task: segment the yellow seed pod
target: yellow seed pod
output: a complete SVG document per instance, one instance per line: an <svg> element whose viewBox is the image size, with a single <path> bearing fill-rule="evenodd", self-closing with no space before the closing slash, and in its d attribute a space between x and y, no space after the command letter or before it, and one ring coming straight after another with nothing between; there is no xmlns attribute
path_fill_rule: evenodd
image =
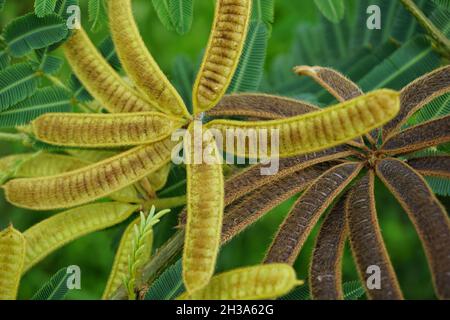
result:
<svg viewBox="0 0 450 320"><path fill-rule="evenodd" d="M26 245L25 237L18 231L11 226L1 232L0 233L0 300L13 300L16 298L19 285L24 264Z"/></svg>
<svg viewBox="0 0 450 320"><path fill-rule="evenodd" d="M146 97L149 100L162 111L168 113L179 116L183 116L187 118L191 117L188 112L182 99L178 93L161 70L146 47L144 42L141 37L133 16L132 9L131 0L108 0L110 26L111 32L115 47L123 67L135 84Z"/></svg>
<svg viewBox="0 0 450 320"><path fill-rule="evenodd" d="M291 291L295 286L303 284L303 281L297 280L295 270L290 266L286 264L266 264L252 267L248 267L230 271L213 277L206 287L193 293L186 292L177 298L179 300L253 300L274 299L285 295Z"/></svg>
<svg viewBox="0 0 450 320"><path fill-rule="evenodd" d="M13 154L15 155L10 155L0 158L0 174L1 174L10 170L11 170L11 168L32 156L32 154Z"/></svg>
<svg viewBox="0 0 450 320"><path fill-rule="evenodd" d="M194 113L197 114L209 110L217 104L226 91L231 81L238 64L245 42L251 16L252 0L217 0L215 18L208 45L193 90L193 97Z"/></svg>
<svg viewBox="0 0 450 320"><path fill-rule="evenodd" d="M128 274L129 262L129 257L132 252L133 244L132 242L135 236L135 231L134 233L135 226L139 226L140 221L141 223L141 218L139 217L132 222L126 229L123 234L118 248L115 257L113 265L102 299L107 300L123 283L124 277ZM153 233L150 233L148 243L147 248L151 248L151 244L153 237ZM149 253L151 250L148 250Z"/></svg>
<svg viewBox="0 0 450 320"><path fill-rule="evenodd" d="M100 54L83 29L78 29L73 31L71 38L64 44L64 52L66 57L74 72L84 86L94 98L100 102L109 112L132 112L151 111L158 110L151 103L144 99L123 80Z"/></svg>
<svg viewBox="0 0 450 320"><path fill-rule="evenodd" d="M13 178L25 177L30 178L55 175L74 170L78 169L85 166L89 165L89 163L85 161L78 159L74 157L64 155L42 152L36 155L32 155L19 166Z"/></svg>
<svg viewBox="0 0 450 320"><path fill-rule="evenodd" d="M183 278L186 289L190 292L200 289L208 283L214 272L218 252L221 238L221 232L224 204L224 178L222 173L221 156L212 135L207 130L202 137L197 131L194 135L193 124L189 126L190 139L185 139L184 152L189 154L189 160L186 166L187 174L187 216L186 231L183 255ZM195 153L203 153L194 146L202 146L202 150L210 150L208 160L201 158L198 165L195 160Z"/></svg>
<svg viewBox="0 0 450 320"><path fill-rule="evenodd" d="M168 136L175 130L184 125L185 121L181 119L154 112L144 113L104 114L49 113L41 116L33 121L33 129L35 134L38 139L47 143L57 145L69 147L83 147L94 148L127 146L145 144L151 143L162 139Z"/></svg>
<svg viewBox="0 0 450 320"><path fill-rule="evenodd" d="M369 132L374 129L383 125L396 116L400 108L399 92L383 89L365 95L316 112L280 120L253 122L244 122L228 120L214 120L207 124L208 128L217 129L222 132L225 141L224 145L234 146L233 150L226 151L242 157L254 157L248 154L250 139L245 138L253 136L257 137L267 129L268 153L275 152L272 142L277 143L275 138L278 134L279 157L286 157L313 152L329 148L346 142ZM241 151L236 147L238 143L244 144L246 152Z"/></svg>
<svg viewBox="0 0 450 320"><path fill-rule="evenodd" d="M17 206L37 210L46 210L70 207L83 204L108 195L134 183L169 163L172 149L175 144L169 138L150 145L138 147L98 163L63 174L49 177L18 179L12 180L4 185L6 197L9 202Z"/></svg>
<svg viewBox="0 0 450 320"><path fill-rule="evenodd" d="M24 273L48 255L68 243L87 234L113 226L123 221L139 208L139 206L115 202L91 204L73 209L54 215L34 225L23 233L28 245L26 251L25 258Z"/></svg>

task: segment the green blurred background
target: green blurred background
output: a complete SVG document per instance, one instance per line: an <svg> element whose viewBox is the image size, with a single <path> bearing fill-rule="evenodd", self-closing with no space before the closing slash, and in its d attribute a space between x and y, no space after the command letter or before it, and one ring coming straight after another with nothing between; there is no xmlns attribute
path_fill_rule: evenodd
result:
<svg viewBox="0 0 450 320"><path fill-rule="evenodd" d="M25 275L22 281L19 298L29 298L58 270L69 265L79 265L82 271L82 289L70 291L68 299L100 299L113 260L115 249L125 224L116 227L84 237L66 246L48 257ZM420 242L407 217L399 205L385 189L382 184L377 182L377 202L380 222L385 240L406 298L435 298L426 261ZM190 32L184 36L180 36L163 28L149 0L134 0L134 5L136 18L139 24L142 35L155 58L166 73L170 75L175 58L181 54L186 55L193 61L197 60L207 41L213 14L214 0L197 0L195 4L194 23ZM277 227L293 203L292 199L267 215L260 221L223 248L219 259L218 272L241 266L256 264L261 261ZM287 0L277 0L272 37L269 42L267 65L278 55L290 50L296 27L300 22L319 23L319 14L312 0L293 1ZM31 212L13 207L5 202L2 193L0 197L0 229L12 222L17 229L23 230L54 213ZM0 28L14 17L33 11L33 0L9 0L0 16ZM296 264L300 279L306 277L313 240L318 228L315 229ZM175 213L156 227L156 242L158 246L171 235L176 218ZM358 279L350 253L347 247L343 268L344 281L349 281ZM0 143L0 155L20 152L22 147L17 145ZM106 30L91 35L95 42L106 36ZM83 24L87 24L86 4L83 0ZM61 76L66 80L70 69L66 66ZM447 199L441 199L448 209L449 203ZM286 65L287 70L293 66Z"/></svg>

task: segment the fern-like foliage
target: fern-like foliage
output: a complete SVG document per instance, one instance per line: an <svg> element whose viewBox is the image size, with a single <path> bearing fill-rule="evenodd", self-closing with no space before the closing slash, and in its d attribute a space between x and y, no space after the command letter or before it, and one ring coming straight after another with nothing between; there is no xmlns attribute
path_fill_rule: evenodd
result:
<svg viewBox="0 0 450 320"><path fill-rule="evenodd" d="M34 6L35 10L35 14L39 17L43 17L47 15L52 14L54 11L56 6L57 0L35 0Z"/></svg>
<svg viewBox="0 0 450 320"><path fill-rule="evenodd" d="M343 283L342 287L344 295L344 300L357 300L363 297L365 293L364 288L361 286L360 282L355 280L356 281L351 281ZM304 285L296 288L291 292L287 295L279 299L281 300L311 300L311 296L310 289L308 285Z"/></svg>
<svg viewBox="0 0 450 320"><path fill-rule="evenodd" d="M193 18L193 0L153 0L153 5L161 22L165 28L171 31L175 31L181 35L185 34L191 29Z"/></svg>
<svg viewBox="0 0 450 320"><path fill-rule="evenodd" d="M95 32L99 30L101 27L107 23L107 17L104 0L89 0L88 5L89 22L91 23L91 30Z"/></svg>
<svg viewBox="0 0 450 320"><path fill-rule="evenodd" d="M180 258L178 261L164 271L161 275L149 288L145 296L145 300L170 300L174 299L180 295L181 293L185 291L182 278L182 261Z"/></svg>
<svg viewBox="0 0 450 320"><path fill-rule="evenodd" d="M63 268L53 275L49 281L40 288L32 298L32 300L63 300L68 292L69 290L67 285L67 281L71 273L67 273L67 268Z"/></svg>
<svg viewBox="0 0 450 320"><path fill-rule="evenodd" d="M344 0L314 0L315 3L318 8L325 17L332 22L336 23L343 19L345 11L345 4Z"/></svg>

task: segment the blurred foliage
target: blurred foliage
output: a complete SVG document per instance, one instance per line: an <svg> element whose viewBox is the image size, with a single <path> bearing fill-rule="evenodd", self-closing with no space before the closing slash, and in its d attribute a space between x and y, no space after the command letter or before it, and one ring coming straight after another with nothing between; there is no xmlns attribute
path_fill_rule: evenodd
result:
<svg viewBox="0 0 450 320"><path fill-rule="evenodd" d="M127 222L101 232L89 235L68 245L47 258L23 277L19 298L29 298L61 268L70 265L79 265L82 271L82 290L71 290L66 297L70 299L96 299L100 298L108 276L118 242ZM389 194L381 183L377 182L377 200L379 217L384 237L406 298L435 298L428 268L420 242L408 218L394 198ZM135 16L146 44L164 71L170 76L176 62L180 63L180 55L195 65L207 41L214 12L214 0L195 1L192 26L190 30L182 36L163 27L150 1L146 0L133 0ZM234 239L222 249L219 259L218 272L242 266L257 264L261 261L274 233L296 198L296 196L271 212L249 229ZM290 52L294 41L298 36L299 24L319 25L323 21L320 13L313 1L298 1L276 0L275 19L267 51L266 70L279 56ZM18 230L23 230L51 215L53 213L32 212L13 207L5 202L2 194L0 201L0 229L12 222ZM33 11L34 0L9 0L0 14L0 28L4 27L13 18ZM155 247L161 245L173 232L177 213L176 209L155 228ZM310 237L295 265L302 280L307 276L312 245L317 231L317 227ZM343 266L344 281L351 281L358 278L350 253L346 250ZM20 153L23 148L19 145L1 142L0 147L0 156L15 153ZM90 26L86 0L82 0L82 23ZM92 34L93 40L96 44L108 34L104 27ZM64 78L69 78L70 72L67 62L63 67ZM450 205L448 198L441 198L442 203L449 209ZM180 194L175 190L164 196L170 196ZM287 71L294 65L280 65Z"/></svg>

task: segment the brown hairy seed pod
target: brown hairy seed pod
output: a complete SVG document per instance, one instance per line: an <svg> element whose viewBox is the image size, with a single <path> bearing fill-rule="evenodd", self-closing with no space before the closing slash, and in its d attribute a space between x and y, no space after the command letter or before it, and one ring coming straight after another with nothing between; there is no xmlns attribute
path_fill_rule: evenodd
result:
<svg viewBox="0 0 450 320"><path fill-rule="evenodd" d="M125 70L139 89L142 94L162 111L176 115L191 118L182 99L161 70L147 49L145 44L141 37L133 16L131 0L108 0L110 26L111 32L118 55Z"/></svg>
<svg viewBox="0 0 450 320"><path fill-rule="evenodd" d="M425 176L431 176L445 178L450 179L450 156L446 156L442 155L443 156L434 156L417 158L408 160L408 165L420 173Z"/></svg>
<svg viewBox="0 0 450 320"><path fill-rule="evenodd" d="M308 188L297 201L289 214L281 226L267 253L265 260L266 263L281 262L292 264L295 262L296 258L312 229L316 224L323 212L328 208L335 197L340 194L359 173L363 167L363 164L348 162L340 165L335 166L324 173L312 184Z"/></svg>
<svg viewBox="0 0 450 320"><path fill-rule="evenodd" d="M73 30L71 38L64 44L64 52L66 57L74 72L81 82L93 97L104 107L110 112L114 113L121 112L131 112L152 111L158 109L145 100L123 80L100 54L83 29Z"/></svg>
<svg viewBox="0 0 450 320"><path fill-rule="evenodd" d="M208 123L206 127L220 130L226 140L233 128L236 132L232 142L226 141L224 145L234 145L234 150L226 150L240 157L250 157L247 153L236 152L236 137L250 136L252 131L258 133L258 130L267 129L268 143L272 140L272 134L279 134L279 157L286 157L318 151L341 144L367 133L385 123L394 117L400 108L399 95L396 91L382 89L316 112L280 120L267 121L245 122L230 120L214 120ZM246 150L250 149L248 145L250 139L246 139ZM271 154L271 147L270 142L268 148Z"/></svg>
<svg viewBox="0 0 450 320"><path fill-rule="evenodd" d="M443 299L450 299L450 256L449 252L450 244L450 222L446 211L422 177L410 167L402 161L392 158L388 158L377 163L376 170L379 177L397 199L407 213L414 225L420 237L427 256L430 267L432 272L434 285L438 296Z"/></svg>
<svg viewBox="0 0 450 320"><path fill-rule="evenodd" d="M24 273L37 263L59 248L70 242L87 234L113 226L125 220L133 214L139 207L136 205L114 202L102 203L91 204L59 213L34 225L24 232L24 236L28 244L25 259Z"/></svg>
<svg viewBox="0 0 450 320"><path fill-rule="evenodd" d="M272 119L280 119L299 115L320 110L321 109L309 103L297 100L281 97L263 94L258 94L247 93L243 94L238 94L226 95L218 102L217 106L207 112L207 115L213 117L240 116L271 120Z"/></svg>
<svg viewBox="0 0 450 320"><path fill-rule="evenodd" d="M244 46L250 20L251 16L252 0L217 0L214 22L205 55L194 85L193 96L194 113L197 114L209 110L217 104L226 91L231 81L238 64Z"/></svg>
<svg viewBox="0 0 450 320"><path fill-rule="evenodd" d="M61 146L98 148L111 147L127 146L153 143L169 136L172 132L185 124L185 120L168 116L160 113L152 112L144 113L110 114L79 114L49 113L42 116L33 121L33 131L38 139L47 143Z"/></svg>
<svg viewBox="0 0 450 320"><path fill-rule="evenodd" d="M425 75L411 83L401 90L401 110L397 116L383 127L383 136L385 140L393 134L395 134L407 120L411 116L422 107L435 98L450 90L450 64Z"/></svg>
<svg viewBox="0 0 450 320"><path fill-rule="evenodd" d="M17 206L37 210L44 210L70 207L86 203L105 196L132 184L159 169L170 161L172 148L176 145L169 138L150 145L136 147L126 152L92 165L64 174L49 177L25 179L16 179L8 182L4 186L6 197L9 202Z"/></svg>
<svg viewBox="0 0 450 320"><path fill-rule="evenodd" d="M290 266L283 264L270 264L268 265L261 265L233 270L213 277L208 285L202 289L192 293L187 292L178 297L177 300L240 300L273 299L284 295L290 292L296 286L304 282L297 280L295 270Z"/></svg>
<svg viewBox="0 0 450 320"><path fill-rule="evenodd" d="M440 144L442 144L450 141L450 115L439 119L429 121L407 129L397 134L392 136L389 140L385 141L382 147L383 151L389 154L394 155L409 153L422 149Z"/></svg>
<svg viewBox="0 0 450 320"><path fill-rule="evenodd" d="M185 152L190 154L190 163L186 164L187 178L187 217L185 241L183 255L183 278L185 286L188 292L193 292L205 286L213 275L220 243L222 222L224 206L224 178L222 172L221 155L218 150L212 134L205 130L203 137L199 134L193 134L192 125L188 128L191 134L191 139L185 139ZM194 148L197 145L201 145L203 150L209 147L211 151L211 156L214 163L209 164L202 160L200 164L194 164L194 152L200 152Z"/></svg>
<svg viewBox="0 0 450 320"><path fill-rule="evenodd" d="M332 69L317 66L313 67L307 66L299 66L294 68L295 72L300 75L306 75L312 78L317 82L329 92L337 99L342 102L348 100L355 98L363 94L362 90L358 86L341 74Z"/></svg>
<svg viewBox="0 0 450 320"><path fill-rule="evenodd" d="M347 232L344 208L345 200L344 195L327 215L321 226L317 237L310 268L310 285L312 298L318 300L343 300L342 281L342 260L345 242L347 238Z"/></svg>
<svg viewBox="0 0 450 320"><path fill-rule="evenodd" d="M12 300L16 299L18 289L24 264L24 260L26 247L26 242L24 236L18 231L11 226L0 232L0 300Z"/></svg>
<svg viewBox="0 0 450 320"><path fill-rule="evenodd" d="M381 274L381 288L370 290L365 286L368 297L372 299L404 299L383 241L380 228L378 222L374 196L374 175L373 171L369 171L349 192L346 203L346 214L348 221L351 247L362 283L366 283L368 277L371 275L367 273L368 267L375 265L380 268Z"/></svg>

